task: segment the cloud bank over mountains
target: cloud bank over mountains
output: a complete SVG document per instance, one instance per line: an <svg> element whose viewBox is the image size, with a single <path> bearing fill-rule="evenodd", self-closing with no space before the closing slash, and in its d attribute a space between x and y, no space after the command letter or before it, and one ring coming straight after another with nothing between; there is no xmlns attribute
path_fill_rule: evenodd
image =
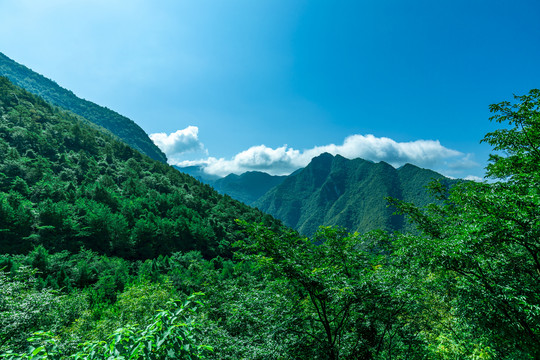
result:
<svg viewBox="0 0 540 360"><path fill-rule="evenodd" d="M437 140L419 140L408 142L397 142L390 138L356 134L348 137L339 145L331 144L300 150L285 145L277 148L273 148L262 145L253 146L237 154L230 159L210 157L197 160L181 160L181 156L185 153L205 149L198 137L198 128L194 126L189 127L168 135L161 133L150 135L151 139L165 152L169 159L169 163L182 167L198 165L202 167L206 173L219 176L225 176L231 173L239 174L249 171L262 171L274 175L287 175L300 168L307 166L311 159L325 152L335 155L340 155L350 159L361 158L375 162L385 161L395 167L410 163L418 166L432 169L451 176L458 176L461 171L478 166L472 158L472 154L467 154L445 147Z"/></svg>
<svg viewBox="0 0 540 360"><path fill-rule="evenodd" d="M189 126L186 128L167 135L166 133L155 133L149 135L150 139L166 154L170 163L174 164L180 161L182 155L200 150L204 150L204 146L198 137L198 127L194 126Z"/></svg>

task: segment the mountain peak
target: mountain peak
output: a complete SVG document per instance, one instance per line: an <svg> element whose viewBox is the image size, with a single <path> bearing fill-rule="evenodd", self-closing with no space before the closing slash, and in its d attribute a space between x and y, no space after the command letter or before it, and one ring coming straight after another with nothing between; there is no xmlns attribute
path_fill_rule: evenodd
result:
<svg viewBox="0 0 540 360"><path fill-rule="evenodd" d="M393 216L394 209L388 207L387 196L410 202L426 204L436 200L431 198L425 187L433 178L444 178L440 174L408 164L399 171L389 164L381 161L377 163L359 158L350 160L342 156L324 153L316 157L304 168L290 175L279 185L269 191L253 204L259 208L276 217L305 235L312 235L320 225L327 226L335 225L344 227L351 231L365 232L373 229L398 230L411 230L402 216Z"/></svg>
<svg viewBox="0 0 540 360"><path fill-rule="evenodd" d="M325 152L321 154L313 158L312 158L311 162L320 163L331 162L335 158L334 155L331 154L327 152ZM338 154L337 156L339 156Z"/></svg>

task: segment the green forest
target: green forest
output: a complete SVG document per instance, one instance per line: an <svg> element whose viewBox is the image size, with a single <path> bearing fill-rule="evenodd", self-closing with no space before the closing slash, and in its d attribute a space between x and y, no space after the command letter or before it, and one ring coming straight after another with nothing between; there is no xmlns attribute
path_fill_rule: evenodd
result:
<svg viewBox="0 0 540 360"><path fill-rule="evenodd" d="M130 119L115 112L109 109L78 97L72 92L60 86L55 82L33 71L25 66L14 61L2 53L0 53L0 76L5 76L12 82L30 92L41 97L48 102L55 105L71 111L100 126L108 130L130 146L154 159L166 163L167 160L165 155L150 139L143 129Z"/></svg>
<svg viewBox="0 0 540 360"><path fill-rule="evenodd" d="M12 84L6 77L0 80L0 359L514 359L540 359L540 90L533 90L508 102L491 105L492 121L501 125L482 140L493 148L484 182L430 183L433 203L421 205L387 197L389 209L406 217L414 231L352 233L340 227L320 227L312 237L302 236L268 215L219 193L189 176L132 149L105 130L68 110L63 110Z"/></svg>

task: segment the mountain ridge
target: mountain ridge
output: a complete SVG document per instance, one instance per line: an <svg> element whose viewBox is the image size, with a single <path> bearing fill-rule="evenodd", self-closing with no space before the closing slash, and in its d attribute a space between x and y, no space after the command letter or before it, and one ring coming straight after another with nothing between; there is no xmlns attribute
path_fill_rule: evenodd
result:
<svg viewBox="0 0 540 360"><path fill-rule="evenodd" d="M168 165L145 156L93 124L87 124L80 116L52 105L0 76L0 253L27 253L40 244L51 252L66 251L76 252L83 248L107 255L131 259L145 259L180 251L198 250L207 258L232 256L231 245L244 236L235 220L242 219L251 222L264 222L275 229L281 227L280 222L225 195L219 194L210 187Z"/></svg>
<svg viewBox="0 0 540 360"><path fill-rule="evenodd" d="M438 180L449 186L457 182L429 169L425 169L408 163L396 169L384 161L376 163L372 161L359 158L349 159L342 156L324 153L312 159L306 167L299 169L287 176L280 177L257 171L246 172L240 175L230 174L223 178L213 177L205 173L202 167L176 168L191 174L220 192L261 210L281 220L286 225L308 236L313 235L319 226L341 226L351 231L357 231L361 233L379 228L388 231L411 231L415 230L405 220L403 216L395 215L385 199L390 197L425 206L430 203L439 201L431 196L426 188L431 180Z"/></svg>
<svg viewBox="0 0 540 360"><path fill-rule="evenodd" d="M6 76L11 82L40 97L52 104L73 112L102 127L110 131L127 144L137 150L153 159L166 163L167 159L165 155L152 141L143 129L132 120L112 110L76 96L73 92L60 86L54 81L46 77L11 59L4 54L0 52L0 76Z"/></svg>
<svg viewBox="0 0 540 360"><path fill-rule="evenodd" d="M429 194L426 187L431 180L438 180L448 185L456 182L430 170L407 164L398 169L384 162L375 163L364 159L348 159L342 156L325 153L315 158L304 168L285 179L282 183L271 189L252 204L258 208L281 220L287 225L306 235L313 235L319 226L335 225L344 227L351 231L364 232L380 228L389 231L412 230L401 215L393 215L394 210L387 206L386 197L391 197L424 205L435 200Z"/></svg>
<svg viewBox="0 0 540 360"><path fill-rule="evenodd" d="M230 196L249 205L252 204L272 188L278 185L285 180L286 176L275 176L259 171L249 171L239 175L230 174L223 178L217 179L210 184L219 192Z"/></svg>

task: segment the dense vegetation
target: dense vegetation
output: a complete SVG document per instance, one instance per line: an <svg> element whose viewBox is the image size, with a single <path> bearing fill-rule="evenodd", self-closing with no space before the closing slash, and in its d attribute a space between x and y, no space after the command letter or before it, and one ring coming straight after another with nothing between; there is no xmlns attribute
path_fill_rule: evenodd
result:
<svg viewBox="0 0 540 360"><path fill-rule="evenodd" d="M107 129L133 148L154 159L166 163L167 161L165 154L155 145L144 131L134 122L128 118L117 113L109 109L78 97L70 91L61 87L53 81L43 76L12 60L0 52L0 76L5 76L12 82L32 93L41 97L50 103L71 111L102 127Z"/></svg>
<svg viewBox="0 0 540 360"><path fill-rule="evenodd" d="M190 177L143 156L75 116L53 108L2 79L0 85L2 167L2 195L0 278L0 358L13 359L110 358L155 359L540 359L540 190L540 91L535 90L513 103L493 104L494 119L511 126L488 134L485 139L500 155L493 155L487 174L497 181L490 183L459 183L448 190L443 180L430 186L440 202L420 207L397 199L389 199L417 228L416 234L378 231L360 234L333 227L321 227L310 239L280 227L274 220L215 192ZM201 229L186 237L167 237L175 221L187 222L187 229ZM126 221L127 233L117 232L114 227ZM107 212L96 227L93 221L100 211ZM139 220L155 224L137 231Z"/></svg>
<svg viewBox="0 0 540 360"><path fill-rule="evenodd" d="M409 231L413 229L400 215L393 215L394 210L388 207L385 197L391 197L423 206L435 200L425 187L433 180L438 180L448 186L456 182L435 172L409 164L397 169L384 162L375 163L361 159L350 160L338 155L334 156L326 153L315 158L304 168L299 170L287 177L279 184L255 201L253 205L281 220L284 224L297 230L303 234L311 236L316 232L319 226L338 226L362 233L377 229L392 231Z"/></svg>
<svg viewBox="0 0 540 360"><path fill-rule="evenodd" d="M166 165L150 159L96 128L91 127L75 115L54 109L42 100L10 84L6 78L0 78L0 234L0 249L12 253L26 253L39 244L53 251L69 250L73 252L83 247L105 254L131 259L145 259L177 251L199 250L207 257L230 256L230 244L239 238L238 228L232 220L242 218L278 225L273 219L226 196L221 196L210 188Z"/></svg>

